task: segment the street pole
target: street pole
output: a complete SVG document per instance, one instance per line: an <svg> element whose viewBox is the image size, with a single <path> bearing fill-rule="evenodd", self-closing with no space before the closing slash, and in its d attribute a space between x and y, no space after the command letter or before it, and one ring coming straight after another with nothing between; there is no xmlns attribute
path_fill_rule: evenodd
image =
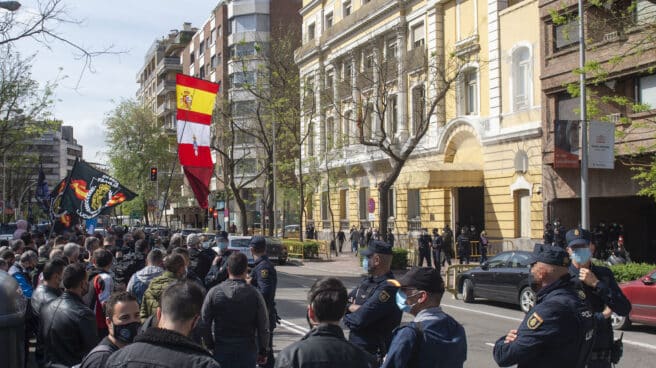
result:
<svg viewBox="0 0 656 368"><path fill-rule="evenodd" d="M277 197L276 193L277 189L276 180L276 137L275 121L272 121L272 148L273 146L272 158L273 168L272 166L273 174L273 215L272 213L273 221L273 232L274 232L273 236L276 236L277 232Z"/></svg>
<svg viewBox="0 0 656 368"><path fill-rule="evenodd" d="M156 224L154 225L159 226L161 223L161 209L159 195L159 175L156 179L156 212L155 214Z"/></svg>
<svg viewBox="0 0 656 368"><path fill-rule="evenodd" d="M584 7L583 0L578 0L578 9L579 17L578 21L579 35L579 62L580 74L579 78L580 98L581 141L581 188L580 192L581 198L581 227L585 229L590 229L589 212L588 181L588 131L586 93L585 51L584 24Z"/></svg>

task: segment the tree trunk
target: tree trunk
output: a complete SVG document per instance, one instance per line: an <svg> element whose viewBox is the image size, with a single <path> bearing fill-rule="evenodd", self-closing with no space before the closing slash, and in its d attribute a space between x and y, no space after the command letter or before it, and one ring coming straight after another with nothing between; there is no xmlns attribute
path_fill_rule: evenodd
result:
<svg viewBox="0 0 656 368"><path fill-rule="evenodd" d="M379 198L379 209L380 225L379 232L387 241L387 235L389 212L388 194L391 187L395 182L404 166L405 160L393 163L391 172L385 179L378 184Z"/></svg>
<svg viewBox="0 0 656 368"><path fill-rule="evenodd" d="M269 215L268 232L269 237L274 235L275 214L274 211L274 198L275 200L274 190L273 163L269 161L269 169L267 172L267 178L268 182L267 189L268 193L266 207L266 213ZM264 235L264 229L263 232Z"/></svg>
<svg viewBox="0 0 656 368"><path fill-rule="evenodd" d="M240 192L232 180L230 184L235 200L240 211L241 228L243 236L248 234L247 221L246 205L242 197Z"/></svg>
<svg viewBox="0 0 656 368"><path fill-rule="evenodd" d="M301 242L303 242L305 230L304 222L303 222L305 211L305 200L304 187L302 167L302 156L300 148L299 150L299 184L300 202L299 233L299 238Z"/></svg>
<svg viewBox="0 0 656 368"><path fill-rule="evenodd" d="M144 216L145 225L147 226L149 225L148 206L147 201L144 196L142 203L142 208Z"/></svg>

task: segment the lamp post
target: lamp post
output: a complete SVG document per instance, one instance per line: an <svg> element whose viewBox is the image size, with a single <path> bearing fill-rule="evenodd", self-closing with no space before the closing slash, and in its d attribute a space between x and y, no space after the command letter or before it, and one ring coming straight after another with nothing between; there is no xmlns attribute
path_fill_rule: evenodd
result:
<svg viewBox="0 0 656 368"><path fill-rule="evenodd" d="M588 181L588 129L587 116L586 85L585 62L585 47L586 49L584 34L584 5L583 0L578 0L578 12L579 17L578 21L579 41L579 62L580 74L579 78L580 100L581 139L581 188L580 192L581 198L581 227L585 229L590 229L589 216Z"/></svg>
<svg viewBox="0 0 656 368"><path fill-rule="evenodd" d="M18 10L21 6L20 2L16 1L0 1L0 8L5 9L12 12Z"/></svg>

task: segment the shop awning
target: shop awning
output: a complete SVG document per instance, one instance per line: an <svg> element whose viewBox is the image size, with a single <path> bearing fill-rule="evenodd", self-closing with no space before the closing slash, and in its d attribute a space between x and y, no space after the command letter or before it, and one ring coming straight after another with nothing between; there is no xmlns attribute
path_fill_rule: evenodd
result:
<svg viewBox="0 0 656 368"><path fill-rule="evenodd" d="M479 165L468 163L443 163L426 165L425 170L417 167L404 168L396 182L395 185L405 187L409 189L434 188L469 187L482 187L484 177L482 167Z"/></svg>

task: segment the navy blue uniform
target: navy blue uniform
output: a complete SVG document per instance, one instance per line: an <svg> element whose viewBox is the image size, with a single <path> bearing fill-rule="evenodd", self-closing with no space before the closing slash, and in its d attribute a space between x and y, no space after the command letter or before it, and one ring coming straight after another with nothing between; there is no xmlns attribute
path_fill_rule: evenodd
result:
<svg viewBox="0 0 656 368"><path fill-rule="evenodd" d="M583 368L590 354L594 340L595 321L593 315L585 299L585 293L580 289L565 276L540 290L537 295L536 305L529 311L518 329L516 340L508 343L503 342L507 336L502 336L495 344L493 352L494 359L502 368L517 364L519 368L526 367L537 368L541 367L578 368Z"/></svg>
<svg viewBox="0 0 656 368"><path fill-rule="evenodd" d="M467 356L467 347L465 329L450 316L443 312L439 306L420 311L412 323L398 328L394 332L392 342L382 368L428 367L441 368L462 368Z"/></svg>
<svg viewBox="0 0 656 368"><path fill-rule="evenodd" d="M250 274L251 280L251 285L258 289L264 298L269 316L270 326L270 332L268 361L265 367L274 367L274 359L272 346L273 336L273 331L276 325L277 317L277 312L275 308L275 296L277 285L277 274L273 265L267 256L263 255L255 261L255 264Z"/></svg>
<svg viewBox="0 0 656 368"><path fill-rule="evenodd" d="M360 305L358 310L351 313L347 312L343 319L344 324L350 329L349 341L362 348L372 354L378 354L382 356L386 353L391 341L393 330L400 325L402 313L396 305L395 300L397 288L387 283L387 279L394 279L393 273L389 272L384 275L375 278L371 276L363 279L359 287L353 290L349 295L349 303Z"/></svg>
<svg viewBox="0 0 656 368"><path fill-rule="evenodd" d="M574 282L586 292L587 300L590 305L597 323L597 328L595 341L592 354L588 366L589 368L597 367L601 368L606 367L611 367L610 358L610 350L613 340L613 332L610 318L606 319L602 313L607 305L612 311L621 316L628 316L631 310L631 305L620 289L614 277L612 272L609 268L591 265L590 269L595 275L599 281L595 288L586 285L578 279L579 273L579 269L571 265L569 270Z"/></svg>

